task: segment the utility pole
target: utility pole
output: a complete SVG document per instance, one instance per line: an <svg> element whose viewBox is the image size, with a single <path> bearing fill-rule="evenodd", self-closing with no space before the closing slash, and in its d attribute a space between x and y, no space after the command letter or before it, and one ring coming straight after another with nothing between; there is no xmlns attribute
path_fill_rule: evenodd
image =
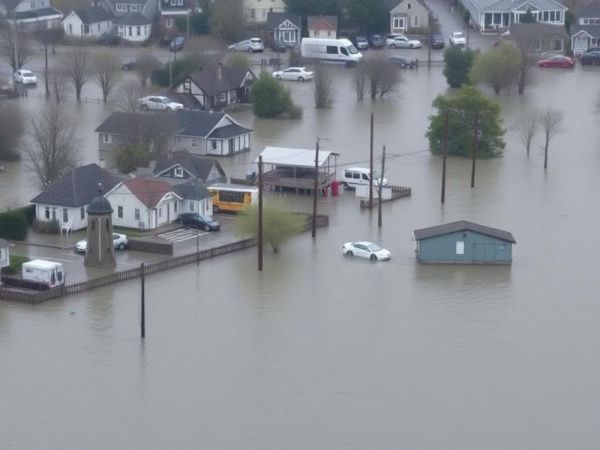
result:
<svg viewBox="0 0 600 450"><path fill-rule="evenodd" d="M140 319L141 331L141 338L145 338L145 268L144 263L141 263L140 269L141 281L141 315Z"/></svg>
<svg viewBox="0 0 600 450"><path fill-rule="evenodd" d="M20 67L18 53L18 47L17 43L18 37L17 14L16 9L16 5L13 10L14 18L14 45L15 67L15 72L19 70Z"/></svg>
<svg viewBox="0 0 600 450"><path fill-rule="evenodd" d="M429 36L428 57L428 67L430 70L431 66L431 54L432 34L432 14L430 10L428 8L428 22Z"/></svg>
<svg viewBox="0 0 600 450"><path fill-rule="evenodd" d="M50 95L49 83L48 62L48 31L47 29L44 33L44 46L45 64L44 73L45 81L46 99L49 99Z"/></svg>
<svg viewBox="0 0 600 450"><path fill-rule="evenodd" d="M374 128L374 115L375 114L371 113L370 122L370 162L369 185L369 200L368 204L371 211L373 207L373 150Z"/></svg>
<svg viewBox="0 0 600 450"><path fill-rule="evenodd" d="M197 229L196 234L196 265L199 266L200 259L199 254L199 239L200 233L199 229Z"/></svg>
<svg viewBox="0 0 600 450"><path fill-rule="evenodd" d="M315 152L315 164L314 168L315 172L314 176L313 197L313 204L312 227L312 237L316 239L316 227L317 205L318 194L319 182L319 174L318 170L319 166L319 138L317 138Z"/></svg>
<svg viewBox="0 0 600 450"><path fill-rule="evenodd" d="M387 147L383 146L382 160L381 169L381 174L378 187L379 198L378 201L378 227L381 228L382 226L382 209L383 197L382 199L383 183L385 170L386 148Z"/></svg>
<svg viewBox="0 0 600 450"><path fill-rule="evenodd" d="M472 160L471 183L471 188L473 188L475 184L475 178L476 158L476 154L478 149L479 141L479 111L477 110L475 111L474 126L473 146L472 149Z"/></svg>
<svg viewBox="0 0 600 450"><path fill-rule="evenodd" d="M446 179L446 166L447 156L448 134L448 130L449 112L446 108L444 115L444 125L443 146L443 150L442 148L443 153L442 174L441 199L442 205L445 201Z"/></svg>
<svg viewBox="0 0 600 450"><path fill-rule="evenodd" d="M262 155L259 155L258 162L258 186L259 190L258 197L258 261L258 271L263 271L263 168Z"/></svg>

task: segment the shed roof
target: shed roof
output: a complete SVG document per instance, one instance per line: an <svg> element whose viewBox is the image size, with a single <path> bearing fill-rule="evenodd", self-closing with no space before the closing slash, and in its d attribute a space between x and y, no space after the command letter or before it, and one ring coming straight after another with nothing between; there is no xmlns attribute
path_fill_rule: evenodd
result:
<svg viewBox="0 0 600 450"><path fill-rule="evenodd" d="M489 236L509 242L516 243L516 241L511 233L506 231L478 224L464 220L454 222L426 228L418 229L414 231L414 236L417 241L434 237L467 230Z"/></svg>
<svg viewBox="0 0 600 450"><path fill-rule="evenodd" d="M314 168L315 164L315 150L293 148L275 147L267 146L261 154L263 164L268 164L294 166L299 167ZM319 160L318 165L321 167L334 152L329 151L319 151ZM258 164L258 157L253 161Z"/></svg>

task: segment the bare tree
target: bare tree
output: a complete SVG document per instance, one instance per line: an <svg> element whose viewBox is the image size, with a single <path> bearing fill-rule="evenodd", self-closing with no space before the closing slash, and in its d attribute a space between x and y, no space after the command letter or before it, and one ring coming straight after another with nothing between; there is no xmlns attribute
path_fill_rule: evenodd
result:
<svg viewBox="0 0 600 450"><path fill-rule="evenodd" d="M106 104L109 95L118 82L120 75L120 71L121 65L120 60L114 53L108 52L100 52L94 56L92 65L94 80L102 90L103 100Z"/></svg>
<svg viewBox="0 0 600 450"><path fill-rule="evenodd" d="M56 103L60 103L64 98L66 94L66 82L64 77L62 74L54 72L55 73L49 73L48 77L48 81L50 93L52 98Z"/></svg>
<svg viewBox="0 0 600 450"><path fill-rule="evenodd" d="M551 140L555 137L555 135L563 131L562 128L562 123L565 115L560 111L549 109L541 113L540 120L541 127L543 131L545 140L544 145L544 169L547 169L548 161L548 151Z"/></svg>
<svg viewBox="0 0 600 450"><path fill-rule="evenodd" d="M143 88L146 87L153 71L160 68L160 63L156 57L146 52L141 54L136 63L140 83Z"/></svg>
<svg viewBox="0 0 600 450"><path fill-rule="evenodd" d="M17 70L17 65L20 69L29 61L33 52L30 36L22 30L16 25L16 29L7 22L4 23L4 28L1 32L0 49L0 54L5 61L9 64L13 72ZM16 39L16 55L15 52L15 35Z"/></svg>
<svg viewBox="0 0 600 450"><path fill-rule="evenodd" d="M363 62L365 72L368 79L371 98L374 99L378 96L383 97L390 92L392 92L400 81L400 76L398 70L391 64L386 61L383 57L377 56L378 57L371 58Z"/></svg>
<svg viewBox="0 0 600 450"><path fill-rule="evenodd" d="M367 76L364 65L360 63L356 69L355 67L354 74L352 79L352 83L357 96L357 100L363 100L365 92L366 86Z"/></svg>
<svg viewBox="0 0 600 450"><path fill-rule="evenodd" d="M525 88L530 82L530 71L535 61L534 53L535 51L531 42L524 40L517 41L517 46L520 56L517 81L518 93L521 94L524 92Z"/></svg>
<svg viewBox="0 0 600 450"><path fill-rule="evenodd" d="M330 107L333 101L332 94L331 74L328 68L323 64L319 63L315 65L314 88L314 93L315 107L319 109L322 108L326 108Z"/></svg>
<svg viewBox="0 0 600 450"><path fill-rule="evenodd" d="M19 103L8 106L2 106L5 104L0 101L0 160L16 160L20 158L20 154L18 150L18 146L24 131L23 126L24 122L22 113Z"/></svg>
<svg viewBox="0 0 600 450"><path fill-rule="evenodd" d="M520 120L515 124L515 130L520 140L526 148L527 156L529 156L531 147L533 140L539 129L540 124L540 120L539 113L533 111L528 114Z"/></svg>
<svg viewBox="0 0 600 450"><path fill-rule="evenodd" d="M142 87L140 84L133 80L129 80L118 87L115 92L114 99L117 111L134 113L140 111L138 100L139 99L149 94L149 89Z"/></svg>
<svg viewBox="0 0 600 450"><path fill-rule="evenodd" d="M49 102L43 110L31 121L30 142L26 149L30 168L36 176L41 186L45 188L77 164L76 149L75 126L63 110L56 102Z"/></svg>
<svg viewBox="0 0 600 450"><path fill-rule="evenodd" d="M63 59L63 65L66 76L68 77L73 84L76 92L77 101L80 101L81 97L81 91L83 86L87 81L89 77L90 65L88 57L89 49L81 47L73 47L67 51Z"/></svg>

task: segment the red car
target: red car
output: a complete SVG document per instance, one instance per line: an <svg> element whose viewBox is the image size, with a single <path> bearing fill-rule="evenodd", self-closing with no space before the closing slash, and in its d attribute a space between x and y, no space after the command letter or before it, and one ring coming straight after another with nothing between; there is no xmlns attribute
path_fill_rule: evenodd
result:
<svg viewBox="0 0 600 450"><path fill-rule="evenodd" d="M568 68L572 68L576 65L574 59L569 57L560 55L557 55L546 59L541 60L537 63L539 67L549 67Z"/></svg>

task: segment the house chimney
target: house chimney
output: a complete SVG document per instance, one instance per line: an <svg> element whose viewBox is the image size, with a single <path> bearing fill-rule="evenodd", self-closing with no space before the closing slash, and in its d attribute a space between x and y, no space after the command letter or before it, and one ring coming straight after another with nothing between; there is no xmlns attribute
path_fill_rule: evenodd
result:
<svg viewBox="0 0 600 450"><path fill-rule="evenodd" d="M223 63L219 62L217 68L217 72L216 76L219 81L222 79L222 64Z"/></svg>

